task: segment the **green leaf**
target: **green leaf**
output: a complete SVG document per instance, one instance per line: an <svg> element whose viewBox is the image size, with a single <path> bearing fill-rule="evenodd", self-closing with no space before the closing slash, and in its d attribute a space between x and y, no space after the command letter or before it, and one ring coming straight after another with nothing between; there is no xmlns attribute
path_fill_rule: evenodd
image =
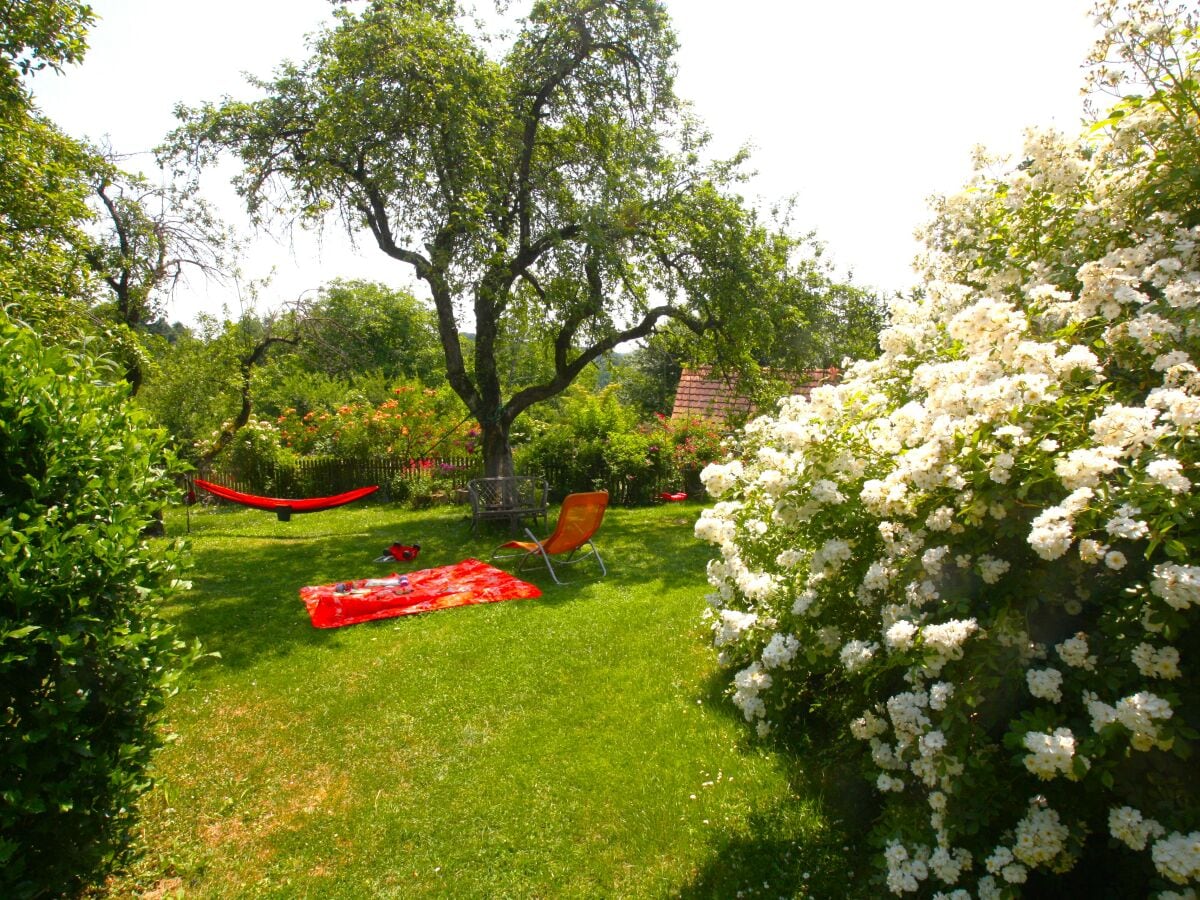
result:
<svg viewBox="0 0 1200 900"><path fill-rule="evenodd" d="M28 625L26 626L11 630L0 634L0 640L14 640L26 637L42 629L42 627L37 625Z"/></svg>

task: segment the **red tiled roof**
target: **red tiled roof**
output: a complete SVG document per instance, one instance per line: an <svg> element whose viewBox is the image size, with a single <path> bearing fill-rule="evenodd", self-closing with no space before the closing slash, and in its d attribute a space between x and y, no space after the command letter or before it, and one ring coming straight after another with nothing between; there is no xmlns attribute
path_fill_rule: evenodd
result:
<svg viewBox="0 0 1200 900"><path fill-rule="evenodd" d="M711 370L708 366L695 369L684 369L680 379L672 412L672 419L692 417L723 421L732 416L743 415L753 411L751 401L738 393L736 383L710 377ZM828 383L836 382L840 373L836 368L810 370L806 372L783 377L793 384L793 394L808 395L814 387Z"/></svg>

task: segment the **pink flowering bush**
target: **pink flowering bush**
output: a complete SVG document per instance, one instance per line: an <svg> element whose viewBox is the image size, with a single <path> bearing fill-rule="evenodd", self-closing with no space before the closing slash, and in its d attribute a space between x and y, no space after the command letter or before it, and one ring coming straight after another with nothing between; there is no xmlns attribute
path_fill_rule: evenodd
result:
<svg viewBox="0 0 1200 900"><path fill-rule="evenodd" d="M697 523L696 534L720 549L708 569L714 643L730 675L732 700L759 735L805 729L830 760L856 754L878 800L879 879L892 894L945 898L1007 898L1091 868L1122 874L1144 896L1191 898L1200 879L1200 788L1193 759L1200 716L1200 468L1200 193L1196 22L1186 9L1168 15L1160 3L1110 0L1095 9L1105 32L1093 59L1096 86L1119 94L1113 114L1081 141L1035 132L1015 168L984 161L968 191L940 202L928 233L921 297L893 303L880 359L851 364L842 383L784 400L778 414L748 423L732 456L702 473L716 504Z"/></svg>
<svg viewBox="0 0 1200 900"><path fill-rule="evenodd" d="M646 436L650 443L651 452L668 458L670 468L678 472L700 468L723 455L722 443L724 435L722 427L710 420L689 418L675 419L657 413L652 420L638 426L638 431Z"/></svg>

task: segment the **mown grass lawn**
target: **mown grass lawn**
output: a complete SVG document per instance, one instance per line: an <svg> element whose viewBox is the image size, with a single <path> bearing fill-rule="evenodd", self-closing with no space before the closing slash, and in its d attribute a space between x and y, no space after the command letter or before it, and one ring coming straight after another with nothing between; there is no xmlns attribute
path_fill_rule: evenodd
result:
<svg viewBox="0 0 1200 900"><path fill-rule="evenodd" d="M166 612L183 634L218 654L193 670L168 708L171 743L157 756L157 786L144 803L140 861L109 885L111 894L201 897L625 897L842 896L849 868L817 802L797 789L804 765L753 743L726 698L701 617L707 549L691 536L698 506L611 510L597 539L610 571L604 579L591 561L566 570L571 584L557 587L544 571L528 570L544 594L538 599L465 607L330 630L313 629L296 592L300 586L387 573L371 560L391 541L422 543L421 568L487 556L505 533L493 530L473 539L460 507L420 512L361 505L277 522L270 514L247 510L202 511L191 516L195 588ZM167 523L176 534L186 525L181 512Z"/></svg>

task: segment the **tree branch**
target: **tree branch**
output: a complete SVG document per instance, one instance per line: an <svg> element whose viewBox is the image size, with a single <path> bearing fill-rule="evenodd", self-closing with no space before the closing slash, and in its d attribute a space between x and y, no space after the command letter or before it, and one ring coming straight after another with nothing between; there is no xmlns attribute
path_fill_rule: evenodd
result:
<svg viewBox="0 0 1200 900"><path fill-rule="evenodd" d="M515 394L506 405L502 413L503 420L510 422L526 408L560 394L591 362L623 343L649 336L663 318L672 318L680 321L697 334L704 334L708 326L676 307L667 304L649 309L637 324L612 334L581 352L575 360L568 363L564 356L560 358L556 347L556 374L550 381L526 388Z"/></svg>
<svg viewBox="0 0 1200 900"><path fill-rule="evenodd" d="M232 421L224 424L214 444L199 459L201 471L209 466L232 441L240 429L246 425L252 412L251 381L253 368L262 363L269 348L275 344L297 345L300 340L300 336L286 337L274 336L268 333L261 338L250 352L239 357L239 365L241 388L241 406L237 415Z"/></svg>

